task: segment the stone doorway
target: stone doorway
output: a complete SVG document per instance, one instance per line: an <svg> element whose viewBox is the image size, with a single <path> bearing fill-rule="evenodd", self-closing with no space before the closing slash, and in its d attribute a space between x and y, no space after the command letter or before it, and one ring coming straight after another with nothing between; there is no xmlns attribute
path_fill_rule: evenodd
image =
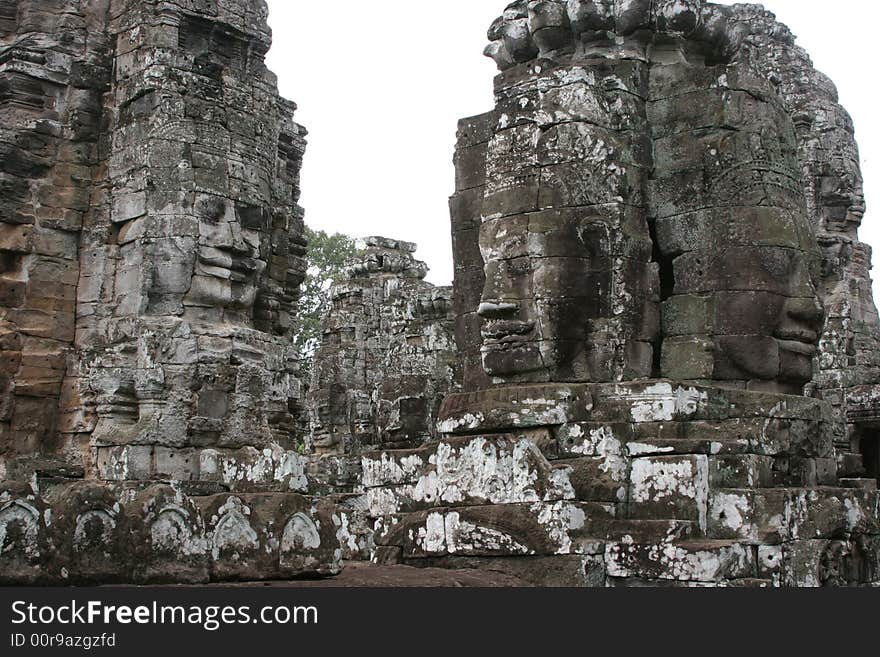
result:
<svg viewBox="0 0 880 657"><path fill-rule="evenodd" d="M862 429L859 441L859 450L862 456L867 478L877 479L880 483L880 428L876 427L871 427Z"/></svg>

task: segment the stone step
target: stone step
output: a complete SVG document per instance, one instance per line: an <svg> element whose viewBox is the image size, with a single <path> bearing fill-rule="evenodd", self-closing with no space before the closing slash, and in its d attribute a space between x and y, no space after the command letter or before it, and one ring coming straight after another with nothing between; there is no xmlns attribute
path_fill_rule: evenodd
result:
<svg viewBox="0 0 880 657"><path fill-rule="evenodd" d="M659 455L689 455L693 454L716 455L741 455L754 453L758 450L753 442L726 438L718 439L713 437L699 438L681 438L649 437L638 437L626 445L628 455L632 457Z"/></svg>
<svg viewBox="0 0 880 657"><path fill-rule="evenodd" d="M772 579L752 578L742 578L744 579L732 580L723 584L727 587L732 588L774 588L778 586Z"/></svg>
<svg viewBox="0 0 880 657"><path fill-rule="evenodd" d="M844 488L856 489L872 491L876 491L878 488L878 483L876 479L870 478L840 478L840 485Z"/></svg>
<svg viewBox="0 0 880 657"><path fill-rule="evenodd" d="M685 582L673 580L629 578L608 578L608 586L616 588L671 588L679 587L696 588L710 587L727 588L772 588L776 586L772 579L746 578L713 582Z"/></svg>
<svg viewBox="0 0 880 657"><path fill-rule="evenodd" d="M613 505L571 502L552 502L449 507L436 508L384 518L377 525L374 539L377 546L401 547L403 560L432 558L450 555L477 557L547 556L567 554L597 555L604 553L609 524L614 520L615 509Z"/></svg>
<svg viewBox="0 0 880 657"><path fill-rule="evenodd" d="M650 543L665 542L670 540L677 541L691 538L700 531L694 522L675 520L615 520L607 523L607 539L611 541L621 541L628 538L637 543Z"/></svg>
<svg viewBox="0 0 880 657"><path fill-rule="evenodd" d="M735 539L752 544L773 544L796 539L828 539L853 530L867 522L872 529L879 529L874 510L878 502L876 483L873 489L852 487L822 488L725 489L711 491L709 498L707 532L709 536L727 539Z"/></svg>
<svg viewBox="0 0 880 657"><path fill-rule="evenodd" d="M620 542L609 544L606 553L608 577L656 579L698 583L720 583L733 580L755 577L759 572L755 552L750 546L737 541L715 540L688 540L661 544Z"/></svg>

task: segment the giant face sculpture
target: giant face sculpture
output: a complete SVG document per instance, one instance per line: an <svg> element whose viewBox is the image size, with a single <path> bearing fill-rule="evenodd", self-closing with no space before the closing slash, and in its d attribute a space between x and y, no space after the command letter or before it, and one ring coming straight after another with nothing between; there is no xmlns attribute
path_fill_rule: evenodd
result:
<svg viewBox="0 0 880 657"><path fill-rule="evenodd" d="M482 352L484 368L491 377L501 381L604 381L650 376L652 360L651 341L657 336L657 270L650 262L650 243L643 215L636 209L612 205L551 210L485 221L480 229L480 244L485 262L486 282L478 312L484 319ZM633 257L620 256L628 251Z"/></svg>
<svg viewBox="0 0 880 657"><path fill-rule="evenodd" d="M755 388L795 391L809 380L823 318L814 283L819 260L815 238L807 215L793 123L770 84L749 76L741 64L706 65L729 49L740 34L724 22L723 8L696 2L626 3L514 2L492 28L487 52L503 70L496 89L498 125L488 146L480 244L487 279L478 312L483 318L483 368L497 382L540 381L606 381L657 376L695 380L723 380ZM663 298L663 332L657 331L655 302ZM529 24L530 42L522 37L523 21Z"/></svg>
<svg viewBox="0 0 880 657"><path fill-rule="evenodd" d="M543 371L553 371L564 379L589 377L585 346L589 319L598 317L600 303L610 295L610 274L606 229L601 223L591 224L576 215L536 216L505 217L484 223L481 229L481 247L486 263L486 285L478 313L485 318L483 356L484 368L493 377Z"/></svg>
<svg viewBox="0 0 880 657"><path fill-rule="evenodd" d="M152 54L136 61L151 73L121 73L113 88L117 107L108 172L112 190L107 216L114 230L96 223L85 230L84 244L101 245L84 252L107 273L89 298L95 307L81 315L83 362L80 388L96 398L94 441L103 450L133 443L143 446L159 444L177 449L291 446L300 408L289 323L305 268L302 211L297 205L299 169L305 146L303 129L292 121L294 106L279 99L263 61L269 33L238 30L238 18L222 10L216 20L181 13L175 27L181 66L174 75L155 73Z"/></svg>
<svg viewBox="0 0 880 657"><path fill-rule="evenodd" d="M812 377L812 363L824 319L814 283L818 275L819 257L815 236L808 219L797 157L794 124L764 82L739 74L734 66L710 68L680 65L665 67L652 82L652 91L659 99L649 106L655 163L652 196L658 249L670 271L668 298L664 305L663 375L678 378L741 381L754 388L796 391ZM735 90L727 83L736 78Z"/></svg>
<svg viewBox="0 0 880 657"><path fill-rule="evenodd" d="M257 293L267 267L268 222L259 218L268 214L267 209L256 207L236 210L231 204L218 197L205 197L196 206L199 228L198 246L192 284L183 304L200 308L200 316L211 313L246 325L251 322ZM243 223L243 218L254 214L259 220Z"/></svg>

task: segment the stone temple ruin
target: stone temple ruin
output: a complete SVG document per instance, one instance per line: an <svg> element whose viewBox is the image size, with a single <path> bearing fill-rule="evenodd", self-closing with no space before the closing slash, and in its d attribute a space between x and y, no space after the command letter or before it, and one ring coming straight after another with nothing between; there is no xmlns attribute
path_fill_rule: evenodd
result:
<svg viewBox="0 0 880 657"><path fill-rule="evenodd" d="M844 586L880 584L880 322L871 293L871 252L857 237L865 206L853 126L830 81L815 69L788 29L758 5L719 6L699 0L517 0L490 27L487 54L498 63L494 110L459 122L455 192L450 201L455 286L432 287L411 243L372 237L335 287L309 384L302 383L290 340L307 256L298 188L306 136L263 61L271 40L263 0L0 0L0 580L4 583L197 582L333 576L349 561L504 574L523 584L581 586Z"/></svg>

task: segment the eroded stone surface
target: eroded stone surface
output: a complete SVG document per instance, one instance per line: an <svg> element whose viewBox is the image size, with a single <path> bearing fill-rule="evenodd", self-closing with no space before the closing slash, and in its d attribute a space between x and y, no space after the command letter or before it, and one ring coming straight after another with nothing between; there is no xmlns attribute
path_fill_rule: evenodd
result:
<svg viewBox="0 0 880 657"><path fill-rule="evenodd" d="M880 584L880 392L880 324L871 295L869 250L857 238L865 208L853 127L832 86L772 15L757 5L721 6L702 1L516 0L491 27L487 52L500 66L492 112L460 121L451 212L455 273L454 289L431 287L410 243L373 237L335 288L308 398L303 401L289 337L305 266L298 178L306 137L263 62L271 41L262 0L20 2L0 12L0 562L3 583L250 581L336 574L343 559L371 558L383 573L398 567L480 569L507 583L592 586L830 586Z"/></svg>

